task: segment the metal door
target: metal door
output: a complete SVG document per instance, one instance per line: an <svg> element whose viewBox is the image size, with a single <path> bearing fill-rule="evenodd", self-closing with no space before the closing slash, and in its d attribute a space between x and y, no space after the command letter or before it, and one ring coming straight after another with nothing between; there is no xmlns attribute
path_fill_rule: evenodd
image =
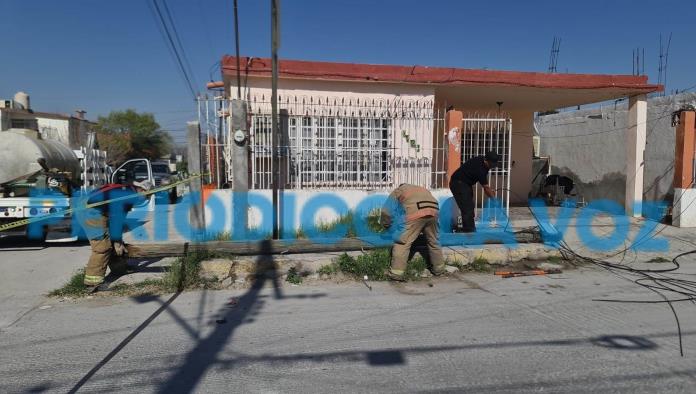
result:
<svg viewBox="0 0 696 394"><path fill-rule="evenodd" d="M495 190L498 198L501 202L505 213L509 218L511 154L511 142L512 124L511 119L499 118L473 118L463 118L462 125L461 161L464 162L476 156L483 156L489 151L495 151L501 158L498 167L490 169L488 177L489 186ZM484 193L480 186L475 186L474 191L474 198L476 209L476 220L480 221L481 211L485 203ZM494 215L492 219L494 223L501 220Z"/></svg>

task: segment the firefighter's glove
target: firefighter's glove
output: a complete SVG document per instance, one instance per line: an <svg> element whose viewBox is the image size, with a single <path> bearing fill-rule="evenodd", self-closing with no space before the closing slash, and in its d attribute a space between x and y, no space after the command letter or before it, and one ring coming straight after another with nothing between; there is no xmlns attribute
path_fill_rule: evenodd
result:
<svg viewBox="0 0 696 394"><path fill-rule="evenodd" d="M127 255L128 251L126 247L123 243L118 241L114 241L113 244L114 251L117 256L123 256Z"/></svg>

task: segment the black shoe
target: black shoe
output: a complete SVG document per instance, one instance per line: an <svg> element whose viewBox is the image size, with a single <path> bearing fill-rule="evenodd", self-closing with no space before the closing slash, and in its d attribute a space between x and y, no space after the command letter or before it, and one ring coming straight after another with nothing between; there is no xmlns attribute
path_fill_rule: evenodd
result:
<svg viewBox="0 0 696 394"><path fill-rule="evenodd" d="M110 271L109 275L104 279L107 280L114 280L118 278L119 277L137 272L137 271L136 267L134 267L128 266L128 267L120 269Z"/></svg>

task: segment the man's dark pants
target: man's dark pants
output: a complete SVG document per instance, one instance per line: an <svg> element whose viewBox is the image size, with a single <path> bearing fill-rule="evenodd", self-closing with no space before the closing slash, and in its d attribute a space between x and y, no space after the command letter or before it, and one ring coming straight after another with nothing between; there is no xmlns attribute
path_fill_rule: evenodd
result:
<svg viewBox="0 0 696 394"><path fill-rule="evenodd" d="M454 180L450 182L450 189L461 213L463 226L462 227L462 231L467 232L474 232L475 230L474 214L475 206L473 198L473 187L465 182Z"/></svg>

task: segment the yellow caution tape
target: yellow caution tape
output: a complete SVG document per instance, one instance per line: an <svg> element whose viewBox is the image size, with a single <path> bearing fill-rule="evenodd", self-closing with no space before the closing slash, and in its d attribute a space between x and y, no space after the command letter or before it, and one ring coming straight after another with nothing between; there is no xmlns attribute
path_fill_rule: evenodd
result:
<svg viewBox="0 0 696 394"><path fill-rule="evenodd" d="M101 201L75 208L71 208L53 213L49 214L20 220L2 225L0 225L0 232L15 228L21 227L33 223L49 219L55 217L63 217L69 214L80 211L108 204L113 202L132 199L138 196L146 196L164 191L185 183L187 183L194 179L207 175L208 174L194 174L185 179L141 193L136 193L105 201Z"/></svg>

